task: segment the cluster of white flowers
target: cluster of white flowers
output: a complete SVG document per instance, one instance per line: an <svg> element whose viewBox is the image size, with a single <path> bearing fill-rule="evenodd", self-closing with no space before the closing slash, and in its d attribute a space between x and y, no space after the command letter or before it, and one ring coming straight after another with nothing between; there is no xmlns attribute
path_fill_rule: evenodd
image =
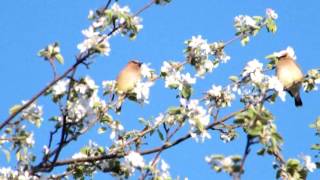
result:
<svg viewBox="0 0 320 180"><path fill-rule="evenodd" d="M269 76L263 73L263 64L258 61L258 60L255 59L249 62L248 62L244 69L242 73L242 77L245 78L249 78L250 80L250 82L252 82L254 86L258 86L260 89L264 91L269 90L274 90L283 102L285 99L286 92L285 94L284 88L282 84L276 76ZM245 95L245 90L244 93Z"/></svg>
<svg viewBox="0 0 320 180"><path fill-rule="evenodd" d="M120 27L118 31L116 32L122 32L120 33L126 34L128 30L123 26L127 26L126 18L127 20L129 16L130 18L131 16L130 25L130 26L134 27L137 32L141 30L143 27L142 23L141 25L142 20L140 17L134 16L132 15L129 7L128 6L120 7L118 3L114 3L111 7L110 11L109 12L113 14L114 17L117 17L115 23ZM108 14L108 12L105 13Z"/></svg>
<svg viewBox="0 0 320 180"><path fill-rule="evenodd" d="M93 21L91 26L87 29L93 36L88 37L87 33L84 33L87 38L83 43L79 44L78 48L83 52L89 49L93 49L98 51L98 52L103 54L108 55L110 51L110 47L107 35L104 35L101 33L107 29L111 31L115 29L114 35L120 33L123 35L129 34L130 38L134 38L138 32L142 29L143 26L141 24L142 19L139 17L133 15L130 10L128 6L121 7L118 3L114 2L110 9L103 9L97 10L97 13L91 10L89 12L88 18Z"/></svg>
<svg viewBox="0 0 320 180"><path fill-rule="evenodd" d="M165 61L164 60L163 65L161 68L161 73L165 80L165 87L168 88L179 89L180 91L186 86L191 86L191 85L196 83L196 78L191 77L190 73L182 74L180 71L180 66L182 65L176 62L169 62Z"/></svg>
<svg viewBox="0 0 320 180"><path fill-rule="evenodd" d="M225 44L221 42L215 42L210 45L211 49L217 60L222 62L223 63L227 63L231 58L230 56L225 53L224 48Z"/></svg>
<svg viewBox="0 0 320 180"><path fill-rule="evenodd" d="M316 85L320 84L320 70L314 69L310 69L312 70L309 70L302 84L304 89L304 91L308 92L313 90L314 91L318 90L318 86Z"/></svg>
<svg viewBox="0 0 320 180"><path fill-rule="evenodd" d="M26 139L26 144L31 147L33 146L35 142L34 138L34 134L33 133L29 133Z"/></svg>
<svg viewBox="0 0 320 180"><path fill-rule="evenodd" d="M131 175L133 174L136 168L143 169L145 167L145 163L142 155L137 152L133 151L130 151L124 158L124 164L121 166L126 169L130 174Z"/></svg>
<svg viewBox="0 0 320 180"><path fill-rule="evenodd" d="M52 95L55 96L59 96L64 95L67 91L69 86L70 80L68 79L65 79L58 81L56 84L51 87Z"/></svg>
<svg viewBox="0 0 320 180"><path fill-rule="evenodd" d="M48 155L50 151L51 150L47 147L49 146L44 145L42 149L42 153L43 151L44 155Z"/></svg>
<svg viewBox="0 0 320 180"><path fill-rule="evenodd" d="M233 163L232 156L228 156L223 158L220 159L222 160L216 160L218 159L214 157L216 156L207 156L206 155L205 160L207 163L211 163L215 161L215 163L219 164L219 166L224 167L229 167L233 165Z"/></svg>
<svg viewBox="0 0 320 180"><path fill-rule="evenodd" d="M256 59L253 60L248 62L244 69L242 73L242 77L244 78L249 76L252 82L255 83L260 83L262 80L264 75L262 71L263 71L263 64L261 63Z"/></svg>
<svg viewBox="0 0 320 180"><path fill-rule="evenodd" d="M239 15L234 18L234 25L236 29L237 32L243 32L241 33L249 32L249 34L252 30L259 29L259 26L258 26L256 21L251 17L246 15Z"/></svg>
<svg viewBox="0 0 320 180"><path fill-rule="evenodd" d="M153 172L155 175L154 174L154 179L163 180L167 180L172 179L170 175L170 171L169 173L170 166L162 159L161 158L160 165L160 169L154 169ZM149 164L150 167L151 165L153 161L152 160Z"/></svg>
<svg viewBox="0 0 320 180"><path fill-rule="evenodd" d="M21 117L24 119L28 120L31 123L37 126L37 127L41 127L40 126L43 120L42 115L43 117L43 110L42 106L37 105L36 103L33 103L30 105L22 111ZM23 105L27 103L27 101L22 101L22 103Z"/></svg>
<svg viewBox="0 0 320 180"><path fill-rule="evenodd" d="M231 141L233 137L234 136L229 136L229 134L227 133L221 133L220 135L220 139L225 143L227 143Z"/></svg>
<svg viewBox="0 0 320 180"><path fill-rule="evenodd" d="M304 161L304 165L310 173L311 172L312 172L317 169L317 167L315 163L313 162L312 161L311 156L307 155L302 155L302 157L301 157Z"/></svg>
<svg viewBox="0 0 320 180"><path fill-rule="evenodd" d="M204 141L206 138L210 140L211 136L206 129L206 126L209 125L210 119L210 115L208 115L206 110L201 106L199 104L199 100L192 100L180 99L180 103L183 108L185 108L186 114L188 117L188 121L191 126L190 131L192 139L193 137L198 143L199 139L198 136L199 134L201 138L201 142L205 142Z"/></svg>
<svg viewBox="0 0 320 180"><path fill-rule="evenodd" d="M106 107L106 102L99 97L98 94L98 87L95 83L91 78L87 76L81 80L80 79L80 83L77 83L74 88L77 94L77 98L71 101L68 101L67 104L68 113L67 122L77 122L83 120L83 118L87 118L89 123L93 119L97 118L98 108L102 109ZM61 117L58 119L61 121Z"/></svg>
<svg viewBox="0 0 320 180"><path fill-rule="evenodd" d="M116 85L116 81L114 80L106 80L108 81L104 81L102 82L103 92L105 95L108 94L113 93L115 90Z"/></svg>
<svg viewBox="0 0 320 180"><path fill-rule="evenodd" d="M86 29L81 32L86 38L82 43L78 44L78 48L81 53L89 50L93 50L104 55L108 56L110 52L110 47L109 40L107 35L102 33L105 29L110 29L118 27L117 31L114 33L119 33L126 34L131 32L130 36L135 36L136 33L141 30L143 26L141 24L141 18L132 15L128 6L120 7L118 3L114 3L111 8L99 13L96 13L90 9L88 17L89 19L93 20L92 25Z"/></svg>
<svg viewBox="0 0 320 180"><path fill-rule="evenodd" d="M278 18L278 14L272 9L271 8L267 8L266 11L266 13L267 17L275 20Z"/></svg>
<svg viewBox="0 0 320 180"><path fill-rule="evenodd" d="M187 61L196 68L197 72L197 75L202 77L206 72L212 72L212 70L216 67L213 62L209 59L209 56L214 54L211 49L209 44L208 44L207 40L203 39L202 36L198 35L197 37L193 36L190 40L184 41L187 46L186 50L185 50Z"/></svg>
<svg viewBox="0 0 320 180"><path fill-rule="evenodd" d="M161 124L165 122L165 123L170 124L170 125L175 123L177 119L176 120L175 116L161 113L155 118L154 124L155 126L159 126Z"/></svg>
<svg viewBox="0 0 320 180"><path fill-rule="evenodd" d="M110 50L110 45L108 39L109 38L105 35L100 34L98 31L95 31L94 27L90 26L89 28L82 31L82 33L85 37L86 39L81 43L77 46L81 53L86 52L84 51L94 50L98 52L107 56L108 56L111 49Z"/></svg>
<svg viewBox="0 0 320 180"><path fill-rule="evenodd" d="M141 65L141 70L142 80L138 82L132 91L132 92L136 94L136 98L138 103L142 104L145 103L149 103L148 99L149 99L150 88L154 85L154 82L153 82L156 77L155 73L154 73L155 71L149 67L149 64L145 64L145 63Z"/></svg>
<svg viewBox="0 0 320 180"><path fill-rule="evenodd" d="M149 94L151 86L155 85L154 84L153 82L149 81L147 82L138 82L133 90L134 93L136 94L137 102L142 104L144 103L148 104L149 103L148 98L149 100Z"/></svg>
<svg viewBox="0 0 320 180"><path fill-rule="evenodd" d="M30 175L31 174L27 171L18 171L14 170L9 167L8 168L4 167L0 168L0 179L3 180L7 180L5 179L12 180L10 179L19 180L37 180L41 179L39 177Z"/></svg>
<svg viewBox="0 0 320 180"><path fill-rule="evenodd" d="M205 159L206 162L211 165L212 169L213 169L218 172L222 171L222 170L229 173L232 173L236 170L233 168L239 166L239 163L241 159L241 157L237 155L229 156L224 157L223 155L209 155L211 156L206 156Z"/></svg>
<svg viewBox="0 0 320 180"><path fill-rule="evenodd" d="M224 107L231 106L231 102L235 99L235 95L233 94L231 89L230 86L225 87L227 88L222 88L222 86L218 86L212 85L212 88L206 92L205 99L206 100L205 103L208 108L209 113L211 113L215 108L219 108Z"/></svg>
<svg viewBox="0 0 320 180"><path fill-rule="evenodd" d="M74 153L76 154L72 155L72 159L78 159L85 158L89 157L85 154L81 152L77 152L79 153Z"/></svg>
<svg viewBox="0 0 320 180"><path fill-rule="evenodd" d="M272 89L275 90L282 101L286 101L285 100L286 93L285 93L283 85L276 76L270 76L272 77L267 77L267 78L268 89Z"/></svg>

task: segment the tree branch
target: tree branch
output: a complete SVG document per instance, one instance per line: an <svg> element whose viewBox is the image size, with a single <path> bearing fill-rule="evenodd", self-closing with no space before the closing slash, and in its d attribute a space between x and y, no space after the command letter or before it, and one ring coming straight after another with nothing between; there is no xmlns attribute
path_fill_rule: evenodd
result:
<svg viewBox="0 0 320 180"><path fill-rule="evenodd" d="M244 165L247 158L250 153L251 150L250 149L251 145L255 144L254 140L253 142L253 137L252 137L248 135L247 136L247 140L244 152L241 160L239 172L234 173L233 175L233 179L236 180L240 180L241 178L241 176L244 171Z"/></svg>
<svg viewBox="0 0 320 180"><path fill-rule="evenodd" d="M93 157L70 159L65 160L57 161L54 166L62 166L66 165L79 163L96 161L103 160L118 158L121 158L128 154L117 154L117 151L121 148L117 148L113 150L109 154L101 156ZM174 146L183 142L191 137L190 133L187 133L187 134L174 141L170 143L167 143L161 146L146 150L140 152L141 155L146 155L156 153L170 148ZM218 121L210 124L206 127L207 130L224 122L232 118L239 113L240 113L246 110L248 108L245 108L238 111L232 113L222 118ZM138 139L138 137L131 140L124 144L125 147ZM148 129L141 132L141 135L149 132L154 129ZM51 164L47 164L42 168L50 168L48 167L53 165Z"/></svg>

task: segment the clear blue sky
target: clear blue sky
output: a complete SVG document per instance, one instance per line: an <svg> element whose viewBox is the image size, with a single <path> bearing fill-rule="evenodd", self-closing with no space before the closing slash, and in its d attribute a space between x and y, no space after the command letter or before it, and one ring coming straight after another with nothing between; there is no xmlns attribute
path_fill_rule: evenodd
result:
<svg viewBox="0 0 320 180"><path fill-rule="evenodd" d="M178 60L183 60L184 41L194 35L201 35L210 42L221 40L228 40L234 36L233 17L240 14L257 15L264 15L266 8L274 8L279 15L278 23L279 31L274 35L262 31L246 47L242 47L238 42L228 46L226 50L231 56L231 61L221 66L203 80L198 81L196 87L200 93L210 88L212 83L224 85L228 83L228 76L240 73L246 62L254 58L267 62L264 57L272 52L284 49L289 45L294 47L300 64L304 72L314 67L319 67L318 51L320 52L319 38L320 16L318 8L320 4L317 0L303 1L254 0L250 1L244 0L197 0L174 0L167 6L153 7L142 15L144 27L135 41L130 41L125 38L117 37L111 40L111 53L109 57L98 57L89 70L81 67L78 76L89 75L101 85L102 80L114 79L117 73L129 59L138 58L144 62L151 62L154 69L159 70L163 60L173 59ZM68 1L62 0L2 0L0 10L0 49L1 54L0 69L0 80L1 84L0 95L0 121L8 115L8 110L11 106L29 98L42 88L51 80L52 76L49 65L36 55L39 49L52 42L57 41L61 44L61 51L65 58L65 65L57 67L60 74L74 62L74 57L78 52L76 45L84 39L80 31L89 25L87 18L88 11L102 6L107 0ZM292 99L287 96L287 102L278 101L275 105L268 106L274 114L279 131L285 141L283 148L285 158L292 157L297 157L301 154L312 154L309 147L318 140L314 135L314 131L308 127L320 113L319 108L320 92L315 92L308 94L302 93L304 107L295 109ZM186 176L190 179L231 179L225 174L217 174L211 170L204 160L205 156L211 154L242 154L246 140L244 136L240 136L234 142L227 144L220 142L217 134L213 134L213 139L203 144L197 144L191 140L164 152L161 156L171 165L171 175L176 176ZM163 82L159 82L151 91L151 104L142 107L132 103L127 103L121 116L116 118L120 119L127 129L132 128L140 129L141 127L137 122L138 117L149 117L163 111L170 105L176 105L175 92L164 88ZM273 157L256 157L255 152L259 147L254 147L247 161L246 172L242 179L274 179L276 173L272 168ZM74 153L90 139L106 143L107 135L99 137L96 132L92 132L64 152L62 158ZM53 125L46 123L37 132L36 146L39 150L47 141L48 129ZM55 113L57 109L49 103L47 98L41 98L39 103L44 105L45 119ZM148 0L134 1L120 0L121 5L129 4L134 12ZM236 103L232 109L221 112L224 114L240 108L240 104ZM319 171L309 175L311 179L317 179L320 175ZM0 164L6 166L8 164L0 159ZM100 174L96 179L103 179ZM1 154L1 159L5 157Z"/></svg>

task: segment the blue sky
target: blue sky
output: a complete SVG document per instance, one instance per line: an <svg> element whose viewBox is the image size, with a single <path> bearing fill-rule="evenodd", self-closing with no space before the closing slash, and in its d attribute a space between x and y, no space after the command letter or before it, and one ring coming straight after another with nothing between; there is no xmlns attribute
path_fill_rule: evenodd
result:
<svg viewBox="0 0 320 180"><path fill-rule="evenodd" d="M310 69L319 66L317 54L320 50L318 28L320 24L318 9L320 2L313 0L306 2L300 1L256 0L252 1L242 0L233 1L203 0L194 1L188 0L173 0L169 5L152 7L142 15L144 28L134 42L122 37L116 37L111 40L111 54L107 57L97 57L89 70L81 67L77 76L88 75L95 79L100 86L102 81L114 79L121 68L126 64L129 59L137 58L144 62L150 62L152 67L159 71L163 60L183 60L184 41L195 35L201 35L210 42L230 39L234 36L233 19L236 15L242 14L255 15L264 15L266 8L273 8L279 14L278 25L278 31L275 35L261 31L246 47L242 47L239 42L233 43L225 49L231 57L231 62L222 65L203 80L199 80L196 86L200 93L210 88L212 84L227 85L229 75L238 75L248 60L256 58L263 62L268 62L263 58L272 52L284 49L289 45L295 48L299 63L305 73ZM31 97L51 80L52 76L49 65L36 55L39 50L48 44L58 40L61 46L61 51L65 58L65 64L58 67L58 72L62 73L75 61L74 57L78 52L76 45L84 39L80 31L90 25L87 16L90 9L95 9L103 5L107 1L101 0L80 1L48 0L3 0L0 9L0 47L1 51L0 76L1 87L0 92L0 120L4 119L8 114L8 110L11 106ZM267 106L274 114L279 131L285 141L283 151L285 158L296 157L302 154L313 154L309 147L318 140L314 135L314 131L308 127L320 114L318 108L320 97L319 92L302 93L304 105L301 109L293 106L293 101L288 95L286 103L279 101L273 105ZM242 154L246 140L244 135L239 137L233 142L228 144L221 143L217 134L213 133L213 139L203 144L198 144L191 140L164 152L161 156L171 165L171 175L176 176L186 176L190 179L231 179L225 174L217 174L211 170L204 160L205 156L211 154ZM140 129L141 125L137 124L137 118L155 116L164 111L169 106L176 105L175 92L164 88L163 82L159 82L152 88L150 104L143 107L132 103L125 104L122 115L116 118L121 120L127 129L133 128ZM269 157L257 157L254 152L259 148L254 146L246 164L246 172L242 179L274 179L275 173L272 167L273 158ZM90 139L103 143L108 136L99 137L96 132L91 132L66 150L61 156L65 158L74 153ZM43 144L47 142L43 135L48 133L48 129L53 124L46 123L36 132L42 134L36 137L36 147L41 148ZM45 97L39 100L39 104L44 105L46 118L58 111ZM130 5L132 11L138 10L147 0L132 1L126 0L120 0L121 5ZM242 107L236 102L232 108L223 110L222 115ZM320 176L319 171L309 175L311 180ZM0 159L0 164L8 165L4 161ZM96 179L101 179L103 175L98 175Z"/></svg>

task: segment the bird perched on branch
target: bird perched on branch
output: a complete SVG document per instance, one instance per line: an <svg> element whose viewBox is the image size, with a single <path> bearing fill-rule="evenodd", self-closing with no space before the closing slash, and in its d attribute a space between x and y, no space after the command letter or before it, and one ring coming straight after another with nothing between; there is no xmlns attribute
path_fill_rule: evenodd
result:
<svg viewBox="0 0 320 180"><path fill-rule="evenodd" d="M122 104L128 93L129 92L134 89L134 88L136 85L141 79L141 67L142 63L136 60L132 60L127 63L127 64L120 72L117 77L116 82L115 90L117 95L118 95L118 99L116 107L116 112L120 112Z"/></svg>
<svg viewBox="0 0 320 180"><path fill-rule="evenodd" d="M300 95L300 90L302 82L304 77L302 72L298 64L296 63L293 49L289 47L286 51L285 53L278 57L279 60L276 65L276 74L278 78L283 85L285 90L293 97L294 97L295 102L295 106L302 106L302 101Z"/></svg>

